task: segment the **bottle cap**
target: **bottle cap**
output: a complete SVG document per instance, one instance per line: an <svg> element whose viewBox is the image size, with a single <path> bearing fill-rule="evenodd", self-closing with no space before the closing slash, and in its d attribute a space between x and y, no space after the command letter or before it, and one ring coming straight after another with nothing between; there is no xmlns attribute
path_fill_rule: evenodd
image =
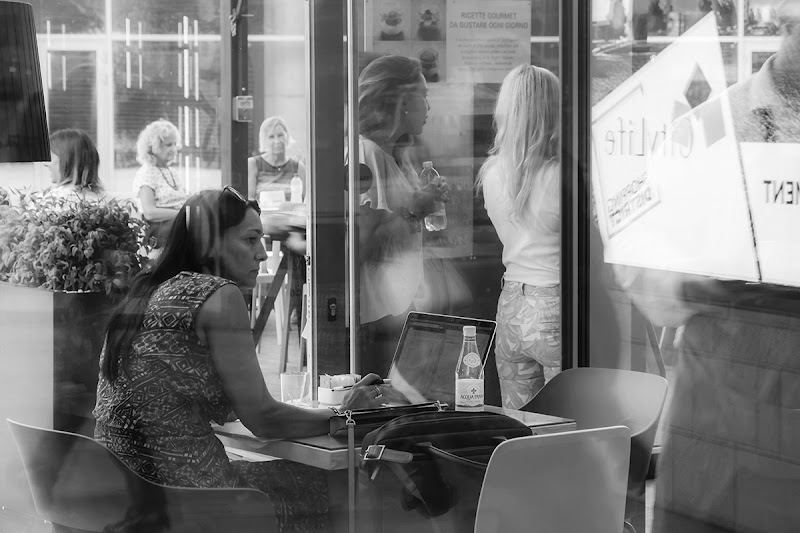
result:
<svg viewBox="0 0 800 533"><path fill-rule="evenodd" d="M432 168L432 161L424 161L423 164L423 168Z"/></svg>
<svg viewBox="0 0 800 533"><path fill-rule="evenodd" d="M476 327L474 326L463 326L463 335L472 337L476 336Z"/></svg>

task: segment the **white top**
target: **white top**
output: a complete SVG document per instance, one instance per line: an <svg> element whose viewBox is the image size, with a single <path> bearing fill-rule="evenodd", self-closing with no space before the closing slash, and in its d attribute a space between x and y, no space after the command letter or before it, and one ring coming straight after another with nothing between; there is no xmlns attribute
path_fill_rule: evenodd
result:
<svg viewBox="0 0 800 533"><path fill-rule="evenodd" d="M491 164L486 168L483 184L486 209L503 245L502 259L506 269L504 279L542 287L560 284L560 207L559 168L556 164L545 174L539 185L532 191L529 204L531 211L527 219L522 221L513 215L513 201L499 173L498 164Z"/></svg>
<svg viewBox="0 0 800 533"><path fill-rule="evenodd" d="M389 248L380 261L362 262L361 269L360 313L361 323L369 323L389 315L397 315L406 312L417 294L423 279L422 242L421 230L410 239L402 239L403 247ZM361 137L361 161L369 167L373 174L373 179L369 191L360 195L360 205L391 212L395 209L411 206L413 193L419 189L418 176L407 157L398 165L393 157L385 152L374 141Z"/></svg>
<svg viewBox="0 0 800 533"><path fill-rule="evenodd" d="M93 191L88 189L84 189L80 190L76 189L74 185L70 184L65 184L61 185L55 185L47 189L44 193L54 197L72 199L83 199L91 201L99 201L103 199L105 195Z"/></svg>
<svg viewBox="0 0 800 533"><path fill-rule="evenodd" d="M155 206L161 208L170 208L177 209L181 208L187 198L180 179L175 171L170 167L166 168L145 164L138 169L133 180L133 192L138 196L141 187L146 186L152 189L155 195Z"/></svg>

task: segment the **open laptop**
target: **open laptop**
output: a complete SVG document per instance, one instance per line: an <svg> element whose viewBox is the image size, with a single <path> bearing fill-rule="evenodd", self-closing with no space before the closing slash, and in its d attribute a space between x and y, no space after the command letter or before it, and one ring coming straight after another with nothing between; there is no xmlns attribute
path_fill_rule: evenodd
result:
<svg viewBox="0 0 800 533"><path fill-rule="evenodd" d="M463 341L463 326L475 326L477 343L482 362L485 363L494 338L496 327L496 321L418 312L410 312L406 318L388 376L393 388L404 394L409 403L422 403L432 401L440 401L454 407L455 395L455 379L454 374Z"/></svg>

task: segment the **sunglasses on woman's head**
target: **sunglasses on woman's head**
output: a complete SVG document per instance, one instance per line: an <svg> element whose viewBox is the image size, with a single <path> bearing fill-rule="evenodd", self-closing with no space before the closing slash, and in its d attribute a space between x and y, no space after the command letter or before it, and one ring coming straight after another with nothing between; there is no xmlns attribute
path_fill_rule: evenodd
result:
<svg viewBox="0 0 800 533"><path fill-rule="evenodd" d="M260 216L261 212L260 206L257 201L253 200L247 200L241 193L231 186L228 185L223 188L222 192L223 194L227 193L232 195L238 200L242 202L246 207L253 208Z"/></svg>
<svg viewBox="0 0 800 533"><path fill-rule="evenodd" d="M232 186L225 186L222 190L221 195L228 195L245 205L245 209L250 208L254 209L260 216L261 210L258 202L252 200L248 200ZM190 226L191 214L192 207L187 205L185 213L185 221L186 229L188 230Z"/></svg>

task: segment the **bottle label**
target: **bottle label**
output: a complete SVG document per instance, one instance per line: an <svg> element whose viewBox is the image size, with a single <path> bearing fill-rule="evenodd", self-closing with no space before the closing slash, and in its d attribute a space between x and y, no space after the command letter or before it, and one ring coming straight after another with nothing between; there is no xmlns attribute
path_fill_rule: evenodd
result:
<svg viewBox="0 0 800 533"><path fill-rule="evenodd" d="M480 357L477 353L471 352L464 355L463 359L463 363L470 368L475 368L481 365L481 361Z"/></svg>
<svg viewBox="0 0 800 533"><path fill-rule="evenodd" d="M483 407L484 403L484 379L456 379L456 407L477 408Z"/></svg>

